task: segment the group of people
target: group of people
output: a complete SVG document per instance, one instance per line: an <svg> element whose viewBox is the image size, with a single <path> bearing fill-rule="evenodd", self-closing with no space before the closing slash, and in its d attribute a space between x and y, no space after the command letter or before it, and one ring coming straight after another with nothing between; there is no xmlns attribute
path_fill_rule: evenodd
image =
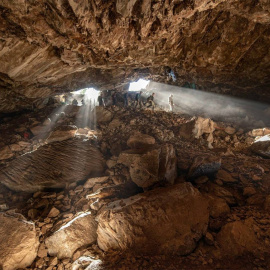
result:
<svg viewBox="0 0 270 270"><path fill-rule="evenodd" d="M140 109L144 107L148 108L152 108L152 110L154 110L156 106L154 101L155 97L155 93L153 93L145 100L147 101L143 101L142 96L142 91L136 93L135 98L130 98L128 92L125 92L122 96L122 97L124 101L124 107L132 106L135 108L140 108ZM119 100L119 96L116 92L112 92L111 96L105 98L103 93L101 91L101 93L98 97L98 105L104 107L110 104L114 107L118 105ZM174 107L173 95L170 95L168 101L170 109L173 113ZM72 105L78 106L78 101L74 98L72 102ZM81 102L83 106L84 104L84 100L82 100ZM110 98L111 102L109 100Z"/></svg>
<svg viewBox="0 0 270 270"><path fill-rule="evenodd" d="M143 106L150 107L154 110L155 106L154 99L155 93L152 93L147 99L145 103L143 102L142 97L142 91L141 91L137 93L136 92L135 98L134 100L130 98L129 97L128 92L125 92L122 96L122 97L124 101L124 107L128 107L130 103L130 105L136 108L138 107L142 108ZM111 95L111 104L114 108L116 106L119 101L119 94L118 97L116 92L113 92ZM101 93L98 98L98 102L99 106L105 106L107 105L104 98L103 94Z"/></svg>

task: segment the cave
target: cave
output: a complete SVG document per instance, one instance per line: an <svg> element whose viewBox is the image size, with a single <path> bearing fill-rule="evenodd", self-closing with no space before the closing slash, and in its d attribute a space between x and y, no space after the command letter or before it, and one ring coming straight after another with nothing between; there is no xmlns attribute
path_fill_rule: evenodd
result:
<svg viewBox="0 0 270 270"><path fill-rule="evenodd" d="M0 0L0 254L0 270L30 269L37 270L139 270L196 269L200 270L219 269L270 269L270 4L269 0L90 0Z"/></svg>

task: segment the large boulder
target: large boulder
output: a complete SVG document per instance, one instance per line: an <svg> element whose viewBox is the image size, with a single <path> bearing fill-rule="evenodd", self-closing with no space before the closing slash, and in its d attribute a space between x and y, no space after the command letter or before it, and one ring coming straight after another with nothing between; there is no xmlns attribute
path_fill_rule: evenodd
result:
<svg viewBox="0 0 270 270"><path fill-rule="evenodd" d="M37 254L39 243L38 237L36 236L36 232L34 223L26 221L23 216L18 214L12 215L1 213L0 214L0 269L7 270L11 270L20 268L24 268L32 264Z"/></svg>
<svg viewBox="0 0 270 270"><path fill-rule="evenodd" d="M184 255L190 253L196 246L197 241L204 235L207 229L209 217L208 204L197 189L196 189L189 183L184 183L164 188L157 189L122 200L116 201L103 208L97 218L98 222L98 244L101 249L106 251L111 249L120 250L131 250L140 254L177 254Z"/></svg>
<svg viewBox="0 0 270 270"><path fill-rule="evenodd" d="M125 151L120 154L117 162L123 164L128 167L132 181L142 188L147 188L151 186L155 183L161 180L165 180L171 183L173 183L177 176L177 161L174 149L172 145L166 144L165 145L152 147L141 149L133 149Z"/></svg>
<svg viewBox="0 0 270 270"><path fill-rule="evenodd" d="M91 244L96 241L97 237L97 224L91 212L81 214L62 227L45 240L45 243L48 249L48 253L52 256L57 256L59 259L64 258L70 258L77 249L83 246Z"/></svg>
<svg viewBox="0 0 270 270"><path fill-rule="evenodd" d="M96 112L96 119L98 123L102 124L108 122L110 122L112 120L113 116L112 112L106 108L105 108L101 106L98 106L95 108Z"/></svg>
<svg viewBox="0 0 270 270"><path fill-rule="evenodd" d="M240 256L246 253L251 253L258 248L258 241L255 234L254 230L245 222L241 221L234 221L236 222L229 223L222 227L221 231L217 234L217 240L224 254L232 256Z"/></svg>
<svg viewBox="0 0 270 270"><path fill-rule="evenodd" d="M270 135L265 135L253 143L250 147L251 151L261 156L266 158L270 158Z"/></svg>
<svg viewBox="0 0 270 270"><path fill-rule="evenodd" d="M28 153L11 161L6 168L2 169L0 173L0 182L9 188L16 191L34 192L46 188L60 188L65 187L66 183L69 183L83 180L90 176L94 176L103 173L105 164L103 157L99 150L87 141L72 139L61 142L57 142L39 147L36 151Z"/></svg>

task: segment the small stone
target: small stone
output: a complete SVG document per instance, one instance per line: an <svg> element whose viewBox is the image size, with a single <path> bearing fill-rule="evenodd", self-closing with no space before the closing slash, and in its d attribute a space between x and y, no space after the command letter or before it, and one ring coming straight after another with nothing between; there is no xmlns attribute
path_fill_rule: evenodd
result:
<svg viewBox="0 0 270 270"><path fill-rule="evenodd" d="M210 245L214 245L214 238L212 234L208 232L207 232L204 239L207 244Z"/></svg>
<svg viewBox="0 0 270 270"><path fill-rule="evenodd" d="M234 134L236 132L235 128L228 126L225 128L225 132L230 135Z"/></svg>
<svg viewBox="0 0 270 270"><path fill-rule="evenodd" d="M49 218L53 218L58 216L60 213L60 212L57 208L53 207L50 211L48 215Z"/></svg>
<svg viewBox="0 0 270 270"><path fill-rule="evenodd" d="M255 188L251 187L246 187L245 189L244 187L243 194L244 196L248 196L248 197L253 195L257 193L256 192Z"/></svg>
<svg viewBox="0 0 270 270"><path fill-rule="evenodd" d="M55 257L50 261L50 266L54 266L58 264L58 259L59 258Z"/></svg>
<svg viewBox="0 0 270 270"><path fill-rule="evenodd" d="M204 184L205 183L210 179L206 176L202 176L198 178L195 180L196 185L197 184Z"/></svg>
<svg viewBox="0 0 270 270"><path fill-rule="evenodd" d="M37 253L38 257L43 258L47 256L47 250L44 243L41 243L38 250L38 255Z"/></svg>

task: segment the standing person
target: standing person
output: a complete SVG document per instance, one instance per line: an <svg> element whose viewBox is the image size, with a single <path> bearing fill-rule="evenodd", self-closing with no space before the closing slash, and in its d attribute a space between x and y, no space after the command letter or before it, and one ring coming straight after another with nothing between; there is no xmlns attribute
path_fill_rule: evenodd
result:
<svg viewBox="0 0 270 270"><path fill-rule="evenodd" d="M99 106L104 106L104 102L103 98L102 93L98 96L98 102Z"/></svg>
<svg viewBox="0 0 270 270"><path fill-rule="evenodd" d="M128 92L125 92L123 96L124 98L124 107L128 107Z"/></svg>
<svg viewBox="0 0 270 270"><path fill-rule="evenodd" d="M137 105L139 105L141 109L142 107L142 102L141 97L142 91L140 91L140 92L136 94L135 99L135 107L136 109Z"/></svg>
<svg viewBox="0 0 270 270"><path fill-rule="evenodd" d="M112 99L112 103L113 107L115 107L117 103L117 99L116 92L114 92L111 97Z"/></svg>
<svg viewBox="0 0 270 270"><path fill-rule="evenodd" d="M155 106L154 99L155 93L151 93L153 94L151 95L147 98L147 103L149 103L148 107L147 105L148 109L150 107L152 107L152 110L154 110Z"/></svg>
<svg viewBox="0 0 270 270"><path fill-rule="evenodd" d="M169 97L169 101L170 111L173 112L174 106L173 97L172 93Z"/></svg>
<svg viewBox="0 0 270 270"><path fill-rule="evenodd" d="M72 102L72 105L77 106L78 104L78 103L77 99L74 98Z"/></svg>

